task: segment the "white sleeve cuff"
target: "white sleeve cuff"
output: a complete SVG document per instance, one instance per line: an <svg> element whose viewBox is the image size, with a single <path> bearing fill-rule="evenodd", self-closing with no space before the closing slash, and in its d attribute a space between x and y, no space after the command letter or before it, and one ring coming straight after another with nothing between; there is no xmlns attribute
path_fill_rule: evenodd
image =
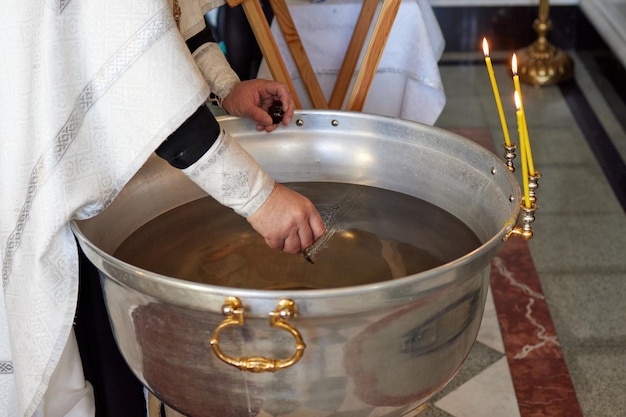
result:
<svg viewBox="0 0 626 417"><path fill-rule="evenodd" d="M221 204L231 208L240 215L247 218L254 214L268 198L274 188L275 182L243 147L227 133L222 131L215 143L201 158L192 165L182 171L193 181Z"/></svg>
<svg viewBox="0 0 626 417"><path fill-rule="evenodd" d="M209 86L212 93L223 99L225 98L240 81L239 78L230 65L218 44L210 42L203 45L194 52L193 56L197 64Z"/></svg>

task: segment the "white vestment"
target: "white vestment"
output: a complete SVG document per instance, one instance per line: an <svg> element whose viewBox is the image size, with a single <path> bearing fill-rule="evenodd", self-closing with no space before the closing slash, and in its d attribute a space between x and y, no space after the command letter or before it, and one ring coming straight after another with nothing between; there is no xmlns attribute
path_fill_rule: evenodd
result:
<svg viewBox="0 0 626 417"><path fill-rule="evenodd" d="M76 365L77 352L72 332L78 289L77 246L68 224L71 219L83 219L96 215L108 204L162 141L188 118L209 96L209 88L187 48L173 19L171 5L165 0L103 0L99 1L53 0L37 1L25 0L11 3L0 15L0 31L3 43L0 53L0 256L2 260L2 290L0 294L0 416L48 416L65 415L71 407L51 403L58 394L50 392L56 380L66 378L62 373L54 371L62 357L71 356L69 363ZM63 368L79 384L70 388L79 397L90 390L74 366ZM181 30L187 38L202 28L197 24L202 18L188 20L182 15ZM187 6L204 14L211 6L200 0L180 1L184 13Z"/></svg>

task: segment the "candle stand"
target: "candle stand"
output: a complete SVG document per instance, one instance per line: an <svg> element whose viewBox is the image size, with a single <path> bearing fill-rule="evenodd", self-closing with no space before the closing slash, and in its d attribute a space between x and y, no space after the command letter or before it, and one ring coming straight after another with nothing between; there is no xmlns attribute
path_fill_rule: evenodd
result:
<svg viewBox="0 0 626 417"><path fill-rule="evenodd" d="M505 238L506 241L511 236L519 236L526 240L530 240L533 236L533 232L531 224L535 221L535 212L538 208L535 203L531 203L531 207L527 207L523 202L522 204L522 214L521 219L522 225L514 227L508 234Z"/></svg>
<svg viewBox="0 0 626 417"><path fill-rule="evenodd" d="M516 146L513 142L511 145L507 145L505 141L502 145L505 150L504 157L506 164L508 168L511 172L515 172L515 167L513 161L516 157Z"/></svg>
<svg viewBox="0 0 626 417"><path fill-rule="evenodd" d="M539 171L535 171L535 175L529 175L529 189L530 199L531 203L536 203L537 199L536 194L536 190L539 186L537 181L541 178L541 174Z"/></svg>
<svg viewBox="0 0 626 417"><path fill-rule="evenodd" d="M523 198L521 204L521 213L520 217L521 225L514 227L506 236L503 240L507 240L511 236L517 236L521 237L525 240L530 240L533 236L533 232L531 224L535 221L535 213L538 208L536 191L539 186L538 182L541 177L541 173L539 171L535 171L534 175L528 175L528 182L530 207L529 208ZM505 142L503 145L506 151L505 156L507 166L511 172L515 171L513 160L515 157L515 143L508 147Z"/></svg>
<svg viewBox="0 0 626 417"><path fill-rule="evenodd" d="M519 76L522 81L536 86L540 86L557 83L573 78L573 62L571 57L547 41L547 34L552 28L552 24L549 18L549 0L540 0L539 5L539 13L538 18L533 22L533 27L538 36L537 40L529 46L518 51L517 54L519 62Z"/></svg>

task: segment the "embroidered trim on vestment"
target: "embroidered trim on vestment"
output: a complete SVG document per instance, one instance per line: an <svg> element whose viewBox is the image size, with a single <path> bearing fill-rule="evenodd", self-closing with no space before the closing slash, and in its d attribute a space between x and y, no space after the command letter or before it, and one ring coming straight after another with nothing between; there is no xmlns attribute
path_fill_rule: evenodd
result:
<svg viewBox="0 0 626 417"><path fill-rule="evenodd" d="M13 374L13 363L10 361L0 361L0 374Z"/></svg>
<svg viewBox="0 0 626 417"><path fill-rule="evenodd" d="M57 135L49 144L36 164L29 178L26 197L19 214L15 228L9 236L3 261L2 276L3 288L7 288L14 255L21 242L23 232L28 221L30 211L37 193L76 137L88 111L137 59L154 43L175 24L170 7L165 7L142 27L138 31L127 43L123 45L111 59L105 63L91 81L89 81L76 100L75 105L67 120Z"/></svg>

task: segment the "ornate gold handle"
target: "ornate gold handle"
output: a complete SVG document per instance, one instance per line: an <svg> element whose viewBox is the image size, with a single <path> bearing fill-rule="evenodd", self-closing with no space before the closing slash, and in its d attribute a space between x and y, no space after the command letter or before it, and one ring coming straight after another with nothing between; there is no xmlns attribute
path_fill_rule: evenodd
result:
<svg viewBox="0 0 626 417"><path fill-rule="evenodd" d="M297 308L296 303L289 299L280 300L276 310L269 313L270 326L279 328L289 332L295 338L295 353L289 358L284 360L261 357L253 357L233 358L223 353L219 347L221 331L230 326L244 326L244 311L241 301L235 297L228 297L225 302L222 308L223 313L226 317L216 328L213 332L210 338L210 344L215 354L223 361L241 370L257 373L266 372L274 372L291 366L298 362L303 355L306 346L299 331L287 322L291 318L297 314Z"/></svg>

